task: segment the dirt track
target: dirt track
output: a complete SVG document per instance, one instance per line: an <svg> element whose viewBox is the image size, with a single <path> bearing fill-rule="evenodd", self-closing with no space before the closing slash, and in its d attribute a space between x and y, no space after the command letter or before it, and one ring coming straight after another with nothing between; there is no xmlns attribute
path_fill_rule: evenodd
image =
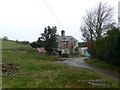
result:
<svg viewBox="0 0 120 90"><path fill-rule="evenodd" d="M90 65L85 62L85 59L89 58L87 57L82 57L78 58L72 58L71 60L61 61L55 61L55 63L60 64L68 65L69 66L73 66L77 67L84 68L95 71L96 72L106 77L109 77L117 81L119 81L118 78L118 72L116 71L109 70L97 68Z"/></svg>

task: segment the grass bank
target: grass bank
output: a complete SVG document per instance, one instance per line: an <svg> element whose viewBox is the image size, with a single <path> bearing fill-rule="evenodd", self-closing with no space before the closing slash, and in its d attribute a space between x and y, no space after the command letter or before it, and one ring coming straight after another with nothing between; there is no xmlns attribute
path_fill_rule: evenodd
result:
<svg viewBox="0 0 120 90"><path fill-rule="evenodd" d="M116 71L120 71L120 67L108 62L101 60L90 58L91 59L87 59L86 62L91 65L99 68L112 70Z"/></svg>
<svg viewBox="0 0 120 90"><path fill-rule="evenodd" d="M38 53L28 46L19 44L15 42L8 41L8 44L7 41L3 41L2 56L2 62L5 63L10 63L14 64L18 67L18 71L16 74L16 76L3 76L2 80L2 84L3 88L115 88L119 87L116 81L106 78L105 78L94 72L86 69L79 68L66 66L53 63L53 61L55 61L59 60L57 57L45 55ZM110 83L110 85L104 86L100 86L92 85L89 83L89 80L92 80L94 79L102 79L106 80L106 83ZM86 82L82 82L82 80L88 80L88 81ZM22 49L20 48L18 47L22 47Z"/></svg>

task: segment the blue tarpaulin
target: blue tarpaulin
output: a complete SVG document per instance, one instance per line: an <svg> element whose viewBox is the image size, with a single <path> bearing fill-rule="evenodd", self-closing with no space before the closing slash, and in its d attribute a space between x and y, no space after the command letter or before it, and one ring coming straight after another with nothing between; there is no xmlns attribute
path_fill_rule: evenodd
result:
<svg viewBox="0 0 120 90"><path fill-rule="evenodd" d="M91 55L86 51L84 54L84 56L89 57L91 57Z"/></svg>

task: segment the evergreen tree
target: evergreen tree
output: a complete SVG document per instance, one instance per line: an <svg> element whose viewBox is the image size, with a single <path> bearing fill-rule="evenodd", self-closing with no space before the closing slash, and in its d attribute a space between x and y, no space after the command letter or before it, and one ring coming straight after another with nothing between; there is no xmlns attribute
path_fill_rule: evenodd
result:
<svg viewBox="0 0 120 90"><path fill-rule="evenodd" d="M52 27L49 26L44 29L44 33L40 34L42 35L41 39L43 39L44 43L44 47L50 55L51 51L52 52L56 51L57 47L58 47L57 38L56 39L57 35L56 33L57 31L57 27L56 26Z"/></svg>
<svg viewBox="0 0 120 90"><path fill-rule="evenodd" d="M50 54L55 51L56 51L58 47L57 38L57 33L56 35L57 31L57 27L56 26L52 27L48 26L44 28L44 33L41 34L41 37L38 38L37 42L35 42L31 43L31 45L33 48L44 47L46 51Z"/></svg>

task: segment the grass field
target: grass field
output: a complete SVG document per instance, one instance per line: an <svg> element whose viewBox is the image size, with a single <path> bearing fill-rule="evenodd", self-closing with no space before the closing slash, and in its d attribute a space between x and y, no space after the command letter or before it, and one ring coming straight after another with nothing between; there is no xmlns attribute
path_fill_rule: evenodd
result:
<svg viewBox="0 0 120 90"><path fill-rule="evenodd" d="M18 68L18 73L15 74L17 75L13 77L8 76L8 77L3 76L2 79L3 80L2 82L3 88L115 88L119 87L117 84L117 82L108 78L105 78L92 71L85 69L73 67L66 66L53 63L53 61L61 60L57 58L57 57L45 55L38 53L28 45L22 45L12 41L3 41L2 56L2 62L6 63L10 63L15 64ZM81 82L81 80L89 80L91 79L102 79L106 80L107 83L112 83L108 86L100 86L92 85L87 82Z"/></svg>

